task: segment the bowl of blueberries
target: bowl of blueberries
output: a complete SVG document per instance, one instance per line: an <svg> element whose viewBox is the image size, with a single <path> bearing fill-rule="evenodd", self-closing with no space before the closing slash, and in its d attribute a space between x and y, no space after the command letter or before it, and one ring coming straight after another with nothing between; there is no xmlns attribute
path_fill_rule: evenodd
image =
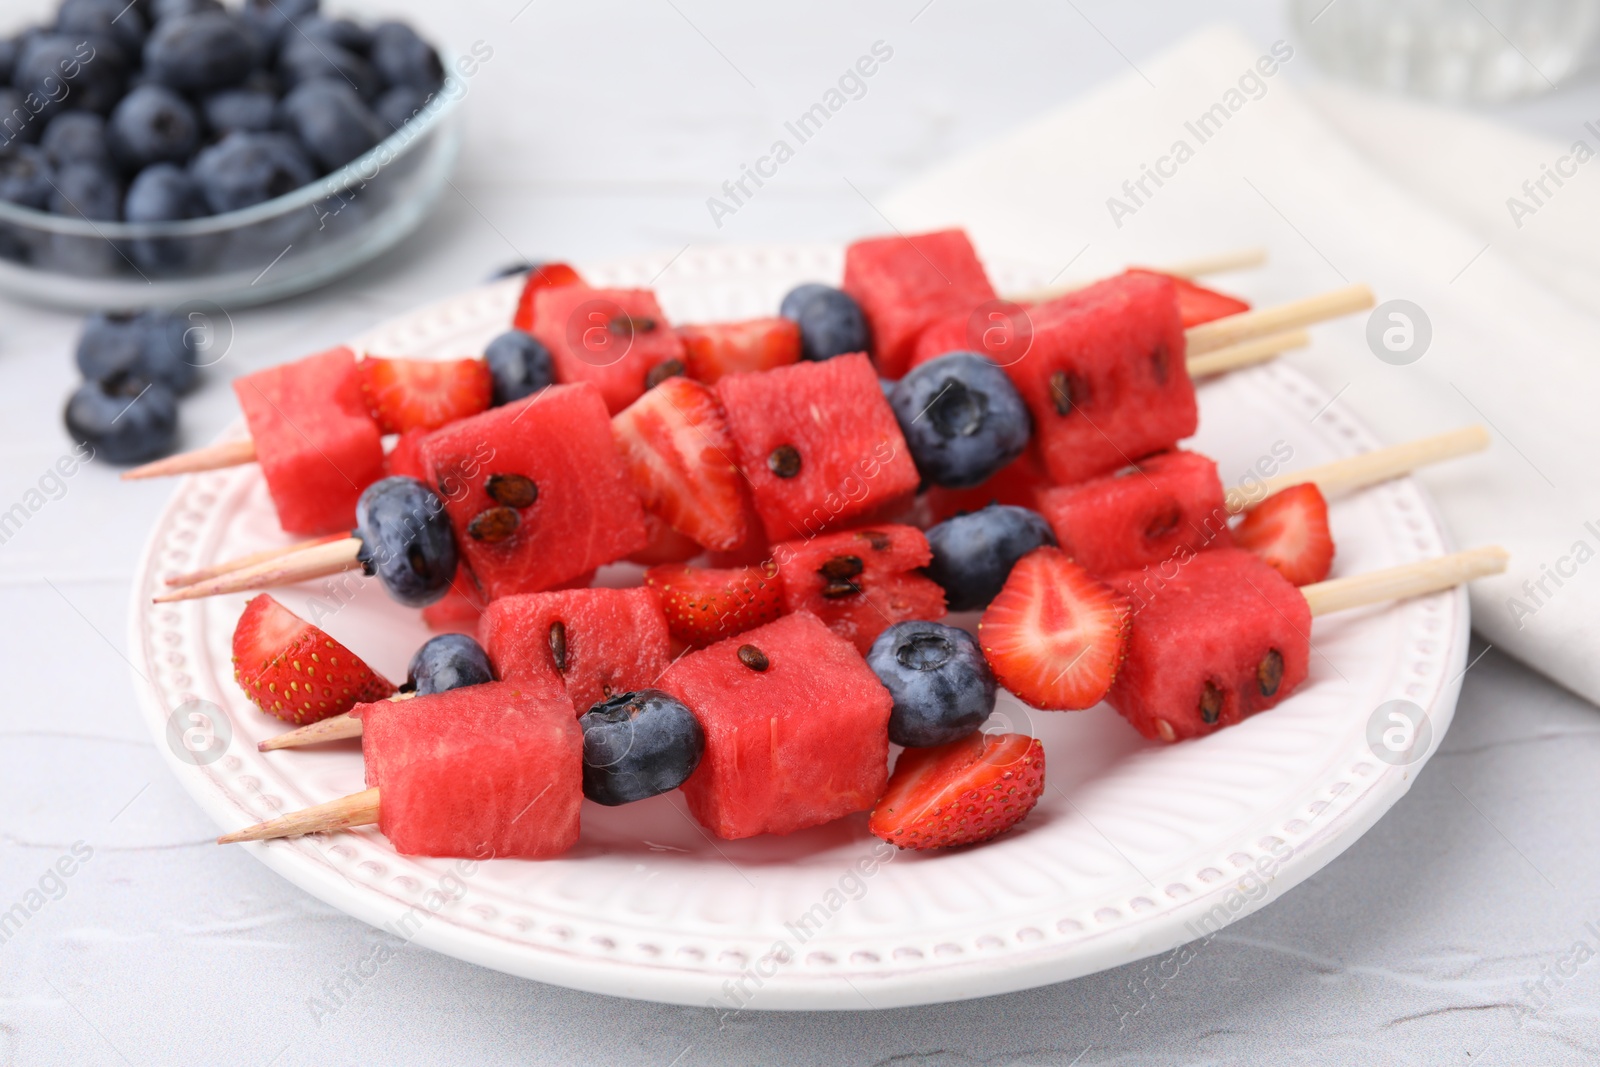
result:
<svg viewBox="0 0 1600 1067"><path fill-rule="evenodd" d="M461 136L453 115L477 62L465 56L453 67L403 21L366 25L323 13L314 0L122 0L61 0L52 19L0 39L0 290L31 300L82 308L176 307L198 301L228 306L269 301L319 286L376 257L412 231L429 212L453 167Z"/></svg>

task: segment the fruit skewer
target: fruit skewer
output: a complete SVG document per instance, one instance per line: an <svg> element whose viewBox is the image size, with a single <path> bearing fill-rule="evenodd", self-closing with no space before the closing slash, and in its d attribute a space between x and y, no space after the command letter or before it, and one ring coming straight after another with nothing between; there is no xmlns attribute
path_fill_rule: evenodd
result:
<svg viewBox="0 0 1600 1067"><path fill-rule="evenodd" d="M1399 477L1421 467L1470 454L1486 447L1490 438L1482 427L1472 426L1334 461L1302 472L1279 475L1248 491L1234 488L1227 496L1227 511L1234 515L1248 510L1273 493L1294 484L1314 483L1329 497L1341 495ZM335 539L323 539L254 554L200 571L201 578L154 597L156 602L166 603L288 585L363 567L359 554L365 541L360 535ZM405 546L390 550L392 555L406 556Z"/></svg>
<svg viewBox="0 0 1600 1067"><path fill-rule="evenodd" d="M1308 586L1298 591L1311 617L1444 591L1475 579L1504 572L1509 556L1501 547L1485 547ZM379 822L381 810L380 789L375 787L220 836L219 844L277 839L361 827ZM1291 683L1278 696L1286 695Z"/></svg>

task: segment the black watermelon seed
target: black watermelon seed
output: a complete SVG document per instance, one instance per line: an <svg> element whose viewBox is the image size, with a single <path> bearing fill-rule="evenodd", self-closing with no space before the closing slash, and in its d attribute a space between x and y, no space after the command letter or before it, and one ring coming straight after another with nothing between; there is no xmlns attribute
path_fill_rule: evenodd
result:
<svg viewBox="0 0 1600 1067"><path fill-rule="evenodd" d="M1050 377L1049 381L1053 406L1058 415L1065 416L1071 414L1075 408L1081 406L1086 402L1088 393L1087 384L1081 376L1063 371L1056 371Z"/></svg>
<svg viewBox="0 0 1600 1067"><path fill-rule="evenodd" d="M1174 531L1178 526L1181 520L1181 511L1175 504L1171 506L1154 516L1147 525L1144 534L1146 538L1153 541L1161 539Z"/></svg>
<svg viewBox="0 0 1600 1067"><path fill-rule="evenodd" d="M765 672L770 666L769 659L763 651L751 644L743 644L738 650L737 654L741 663L750 669L759 672Z"/></svg>
<svg viewBox="0 0 1600 1067"><path fill-rule="evenodd" d="M1277 649L1270 649L1258 665L1256 673L1258 689L1263 697L1270 697L1276 694L1281 684L1284 667L1282 655Z"/></svg>
<svg viewBox="0 0 1600 1067"><path fill-rule="evenodd" d="M1217 724L1224 702L1224 694L1221 688L1209 680L1205 682L1199 706L1202 721L1207 724Z"/></svg>
<svg viewBox="0 0 1600 1067"><path fill-rule="evenodd" d="M553 621L550 626L548 636L548 641L554 663L558 672L565 674L567 668L567 654L568 656L565 625L560 621Z"/></svg>
<svg viewBox="0 0 1600 1067"><path fill-rule="evenodd" d="M684 376L686 369L684 363L677 359L671 359L653 367L647 375L645 382L646 388L650 389L673 377Z"/></svg>
<svg viewBox="0 0 1600 1067"><path fill-rule="evenodd" d="M827 560L818 570L819 574L831 580L840 580L849 579L859 576L864 570L864 563L859 557L850 555L840 555Z"/></svg>
<svg viewBox="0 0 1600 1067"><path fill-rule="evenodd" d="M1163 342L1157 345L1150 358L1153 371L1157 384L1165 385L1168 379L1170 364L1170 357L1167 345Z"/></svg>
<svg viewBox="0 0 1600 1067"><path fill-rule="evenodd" d="M768 457L767 464L770 471L777 477L787 479L795 477L800 473L801 465L801 458L799 452L793 445L783 444L774 449Z"/></svg>
<svg viewBox="0 0 1600 1067"><path fill-rule="evenodd" d="M491 543L497 543L512 537L521 522L517 511L509 507L499 506L484 510L474 517L469 524L467 532L476 540Z"/></svg>
<svg viewBox="0 0 1600 1067"><path fill-rule="evenodd" d="M536 502L538 495L538 487L531 479L519 474L493 474L488 477L485 484L485 492L499 504L518 509L532 506Z"/></svg>
<svg viewBox="0 0 1600 1067"><path fill-rule="evenodd" d="M886 534L876 530L858 531L858 536L866 539L873 550L878 551L887 551L891 546L892 542Z"/></svg>

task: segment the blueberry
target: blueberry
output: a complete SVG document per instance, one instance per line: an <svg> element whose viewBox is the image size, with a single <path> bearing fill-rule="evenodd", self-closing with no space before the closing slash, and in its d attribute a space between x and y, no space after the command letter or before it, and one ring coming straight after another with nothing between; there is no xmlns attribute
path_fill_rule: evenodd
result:
<svg viewBox="0 0 1600 1067"><path fill-rule="evenodd" d="M0 38L0 85L7 85L11 83L20 49L20 39L16 37Z"/></svg>
<svg viewBox="0 0 1600 1067"><path fill-rule="evenodd" d="M993 504L978 511L957 515L926 531L933 558L924 573L944 589L951 612L983 609L998 595L1016 562L1038 547L1057 544L1052 528L1040 514L1024 507Z"/></svg>
<svg viewBox="0 0 1600 1067"><path fill-rule="evenodd" d="M67 431L74 440L93 449L96 457L117 464L139 463L165 455L173 449L177 434L177 402L171 391L158 383L145 383L132 376L121 375L104 382L92 381L84 383L70 396L64 414Z"/></svg>
<svg viewBox="0 0 1600 1067"><path fill-rule="evenodd" d="M152 81L181 91L204 92L238 84L247 76L257 59L255 39L235 18L226 12L204 11L162 20L147 39L143 52L145 70Z"/></svg>
<svg viewBox="0 0 1600 1067"><path fill-rule="evenodd" d="M433 95L411 86L397 86L383 93L377 100L374 106L374 111L387 127L397 130L411 120L426 104Z"/></svg>
<svg viewBox="0 0 1600 1067"><path fill-rule="evenodd" d="M153 24L157 24L167 19L206 12L217 12L226 10L220 0L152 0L148 5L149 21Z"/></svg>
<svg viewBox="0 0 1600 1067"><path fill-rule="evenodd" d="M197 182L184 168L172 163L155 163L141 170L129 186L125 202L124 216L128 222L147 223L185 220L209 215L209 208Z"/></svg>
<svg viewBox="0 0 1600 1067"><path fill-rule="evenodd" d="M1031 432L1031 418L1018 392L1006 374L990 360L971 352L949 353L914 368L901 379L889 399L920 475L929 483L950 488L965 488L979 485L1023 452Z"/></svg>
<svg viewBox="0 0 1600 1067"><path fill-rule="evenodd" d="M121 218L123 195L122 184L116 174L107 168L91 164L78 163L65 166L56 173L55 186L50 201L49 210L56 214L98 221L115 221Z"/></svg>
<svg viewBox="0 0 1600 1067"><path fill-rule="evenodd" d="M520 330L510 330L496 337L485 350L484 357L493 378L492 405L497 406L532 395L553 383L555 375L552 357L546 346L530 334Z"/></svg>
<svg viewBox="0 0 1600 1067"><path fill-rule="evenodd" d="M388 131L349 85L325 78L300 84L282 100L281 113L285 126L297 136L313 158L330 172L362 156L385 137Z"/></svg>
<svg viewBox="0 0 1600 1067"><path fill-rule="evenodd" d="M0 152L8 152L18 145L35 143L39 141L47 119L38 116L27 105L21 92L13 88L0 86Z"/></svg>
<svg viewBox="0 0 1600 1067"><path fill-rule="evenodd" d="M326 42L360 55L367 55L373 43L373 31L346 18L332 18L318 14L313 14L301 20L298 24L300 34L319 42Z"/></svg>
<svg viewBox="0 0 1600 1067"><path fill-rule="evenodd" d="M81 374L89 381L101 381L135 372L142 355L146 335L144 323L139 313L130 311L100 311L92 314L85 321L76 352L76 363Z"/></svg>
<svg viewBox="0 0 1600 1067"><path fill-rule="evenodd" d="M516 276L525 276L532 270L534 265L527 261L514 261L496 269L488 276L487 281L494 281Z"/></svg>
<svg viewBox="0 0 1600 1067"><path fill-rule="evenodd" d="M129 57L138 56L146 35L145 21L137 6L124 0L62 0L58 13L55 28L61 33L80 37L86 34L98 34L113 38Z"/></svg>
<svg viewBox="0 0 1600 1067"><path fill-rule="evenodd" d="M275 45L282 39L291 24L297 24L315 14L318 9L318 0L246 0L240 16L270 43Z"/></svg>
<svg viewBox="0 0 1600 1067"><path fill-rule="evenodd" d="M423 607L440 599L449 589L457 569L457 547L450 521L438 496L422 482L406 477L388 477L372 484L359 497L356 510L357 534L362 543L358 556L368 576L377 575L393 599L412 607Z"/></svg>
<svg viewBox="0 0 1600 1067"><path fill-rule="evenodd" d="M190 320L168 312L149 310L139 315L144 331L144 342L136 375L145 379L158 381L179 395L190 392L198 381L201 358L194 346L197 339Z"/></svg>
<svg viewBox="0 0 1600 1067"><path fill-rule="evenodd" d="M86 163L105 167L111 165L112 161L106 135L106 123L103 117L93 112L78 110L71 110L55 115L45 128L40 144L54 166L64 166L71 163Z"/></svg>
<svg viewBox="0 0 1600 1067"><path fill-rule="evenodd" d="M259 132L269 131L276 126L278 105L277 95L269 91L243 87L224 90L205 97L200 106L208 128L218 135L224 135L235 130Z"/></svg>
<svg viewBox="0 0 1600 1067"><path fill-rule="evenodd" d="M357 53L326 40L317 40L296 34L285 40L279 56L279 69L291 85L297 85L323 78L347 84L365 100L373 100L383 89L382 83L370 64Z"/></svg>
<svg viewBox="0 0 1600 1067"><path fill-rule="evenodd" d="M408 85L430 93L438 90L443 84L444 74L441 62L435 49L415 33L410 26L402 22L389 21L378 24L374 29L370 55L373 65L388 86Z"/></svg>
<svg viewBox="0 0 1600 1067"><path fill-rule="evenodd" d="M908 747L928 747L946 744L967 736L982 726L994 709L997 689L995 678L976 640L965 631L934 622L916 620L897 623L878 636L867 655L868 664L893 697L888 729L891 742Z"/></svg>
<svg viewBox="0 0 1600 1067"><path fill-rule="evenodd" d="M174 90L158 85L145 85L133 90L113 109L107 131L113 153L127 169L136 170L155 162L186 162L199 147L201 130L199 118L188 102Z"/></svg>
<svg viewBox="0 0 1600 1067"><path fill-rule="evenodd" d="M127 80L128 61L115 41L99 34L71 35L41 33L27 39L20 52L12 84L22 93L34 93L37 101L42 102L41 119L70 106L106 114L123 95Z"/></svg>
<svg viewBox="0 0 1600 1067"><path fill-rule="evenodd" d="M192 165L192 170L213 212L220 213L238 210L282 196L313 181L317 172L293 138L280 134L237 131L227 135L222 141L201 151Z"/></svg>
<svg viewBox="0 0 1600 1067"><path fill-rule="evenodd" d="M469 686L487 683L494 680L489 660L484 650L475 640L465 634L449 633L433 637L421 646L411 659L405 688L423 696L446 692Z"/></svg>
<svg viewBox="0 0 1600 1067"><path fill-rule="evenodd" d="M698 720L682 702L659 690L645 689L613 697L596 705L578 719L583 732L583 791L587 798L603 805L617 806L664 793L681 785L697 767L704 749L704 733Z"/></svg>
<svg viewBox="0 0 1600 1067"><path fill-rule="evenodd" d="M37 210L47 210L53 193L54 173L44 152L33 145L18 145L0 156L0 199Z"/></svg>
<svg viewBox="0 0 1600 1067"><path fill-rule="evenodd" d="M864 315L855 300L842 290L810 282L797 288L786 295L780 307L780 313L798 324L801 336L801 354L803 359L821 361L843 354L869 351L870 339Z"/></svg>

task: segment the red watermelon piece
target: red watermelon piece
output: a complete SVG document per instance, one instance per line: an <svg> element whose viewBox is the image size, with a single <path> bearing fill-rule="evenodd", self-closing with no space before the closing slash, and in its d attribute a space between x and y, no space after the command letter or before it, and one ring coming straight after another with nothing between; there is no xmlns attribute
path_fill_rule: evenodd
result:
<svg viewBox="0 0 1600 1067"><path fill-rule="evenodd" d="M439 600L421 609L422 620L432 630L475 634L487 603L469 571L462 563L458 567L449 589Z"/></svg>
<svg viewBox="0 0 1600 1067"><path fill-rule="evenodd" d="M437 430L422 443L423 457L449 513L463 557L488 599L550 589L644 548L648 542L641 507L618 455L605 405L593 385L557 386Z"/></svg>
<svg viewBox="0 0 1600 1067"><path fill-rule="evenodd" d="M675 529L710 549L724 551L737 547L746 539L745 514L746 483L735 462L735 450L721 406L709 387L687 378L673 377L655 386L613 419L614 433L631 479L647 511L657 514Z"/></svg>
<svg viewBox="0 0 1600 1067"><path fill-rule="evenodd" d="M254 443L257 459L284 531L314 536L353 528L355 524L355 504L362 490L384 476L384 457L379 430L367 409L354 351L341 347L237 378L232 384Z"/></svg>
<svg viewBox="0 0 1600 1067"><path fill-rule="evenodd" d="M937 486L930 487L924 495L930 523L942 522L960 513L977 511L993 503L1037 509L1039 491L1049 487L1049 480L1036 449L1030 445L1019 457L978 486L966 489L949 489Z"/></svg>
<svg viewBox="0 0 1600 1067"><path fill-rule="evenodd" d="M432 431L425 429L413 429L400 434L392 447L385 457L385 476L400 476L409 477L425 482L429 481L429 474L423 462L421 452L421 442Z"/></svg>
<svg viewBox="0 0 1600 1067"><path fill-rule="evenodd" d="M865 654L879 634L893 624L910 619L935 620L947 614L943 588L916 571L931 561L931 551L925 534L911 526L885 525L778 544L772 549L789 612L809 611Z"/></svg>
<svg viewBox="0 0 1600 1067"><path fill-rule="evenodd" d="M552 263L536 264L526 275L512 323L513 328L532 334L535 321L534 299L542 289L571 285L584 288L585 284L576 271L566 263Z"/></svg>
<svg viewBox="0 0 1600 1067"><path fill-rule="evenodd" d="M667 622L656 590L637 586L630 589L597 588L528 594L497 599L486 608L478 635L497 677L505 681L535 680L563 685L578 715L611 696L653 686L671 661Z"/></svg>
<svg viewBox="0 0 1600 1067"><path fill-rule="evenodd" d="M785 834L869 809L887 784L887 727L892 698L855 649L812 616L802 613L786 617L680 658L667 672L659 686L689 705L703 726L706 744L700 764L682 788L693 817L718 837L735 840L763 833Z"/></svg>
<svg viewBox="0 0 1600 1067"><path fill-rule="evenodd" d="M577 842L582 794L582 731L560 686L527 681L489 683L403 701L364 705L356 710L363 724L362 744L369 788L381 784L379 828L400 854L486 859L495 858L545 859L560 855Z"/></svg>
<svg viewBox="0 0 1600 1067"><path fill-rule="evenodd" d="M551 351L558 381L565 383L589 382L598 389L612 415L622 410L646 392L648 375L660 365L675 361L680 369L684 366L684 345L665 317L650 290L594 289L575 285L540 289L534 296L535 322L531 332Z"/></svg>
<svg viewBox="0 0 1600 1067"><path fill-rule="evenodd" d="M687 372L690 377L709 385L727 374L762 371L797 362L800 357L800 337L798 325L794 321L780 317L769 317L729 323L701 324L678 327L677 331L684 344Z"/></svg>
<svg viewBox="0 0 1600 1067"><path fill-rule="evenodd" d="M919 334L932 323L942 319L967 316L997 296L967 235L960 228L916 235L886 237L854 242L847 250L842 288L860 304L872 335L873 353L883 377L897 379L908 370Z"/></svg>
<svg viewBox="0 0 1600 1067"><path fill-rule="evenodd" d="M920 480L906 444L869 360L859 353L819 362L805 362L762 373L730 375L716 385L754 502L769 539L774 542L813 535L850 524L850 520L904 506Z"/></svg>
<svg viewBox="0 0 1600 1067"><path fill-rule="evenodd" d="M1148 457L1132 468L1075 485L1050 489L1039 495L1039 509L1052 526L1061 549L1091 572L1102 575L1172 562L1180 564L1197 551L1231 544L1223 489L1214 461L1193 452L1177 450Z"/></svg>
<svg viewBox="0 0 1600 1067"><path fill-rule="evenodd" d="M1146 738L1171 742L1208 734L1278 704L1306 679L1309 667L1311 616L1304 596L1269 565L1251 553L1232 547L1198 553L1169 577L1146 570L1113 575L1108 581L1131 597L1135 612L1125 660L1106 699Z"/></svg>
<svg viewBox="0 0 1600 1067"><path fill-rule="evenodd" d="M1194 388L1185 367L1185 338L1172 279L1156 274L1126 274L1100 282L1032 309L1033 343L1027 357L1005 368L1032 412L1038 444L1048 472L1056 484L1071 484L1115 471L1157 451L1169 449L1197 430L1198 414Z"/></svg>
<svg viewBox="0 0 1600 1067"><path fill-rule="evenodd" d="M1187 278L1139 268L1132 268L1124 273L1131 275L1143 275L1169 278L1173 283L1177 294L1182 322L1185 329L1221 318L1250 310L1250 304L1240 299L1197 284Z"/></svg>

